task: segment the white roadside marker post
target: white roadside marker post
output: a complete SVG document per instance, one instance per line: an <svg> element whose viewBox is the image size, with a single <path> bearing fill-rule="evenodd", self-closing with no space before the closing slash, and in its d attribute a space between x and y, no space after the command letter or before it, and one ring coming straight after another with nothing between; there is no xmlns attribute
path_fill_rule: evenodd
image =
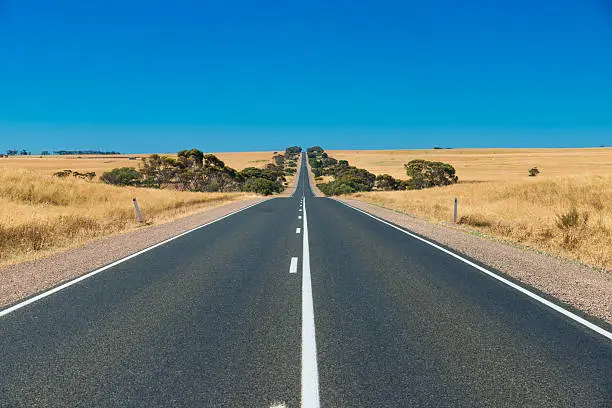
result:
<svg viewBox="0 0 612 408"><path fill-rule="evenodd" d="M454 215L453 217L455 225L457 222L458 204L458 199L456 196L454 199Z"/></svg>
<svg viewBox="0 0 612 408"><path fill-rule="evenodd" d="M143 222L143 217L142 219L141 213L138 206L136 198L134 196L133 201L133 202L135 209L138 221L141 223Z"/></svg>

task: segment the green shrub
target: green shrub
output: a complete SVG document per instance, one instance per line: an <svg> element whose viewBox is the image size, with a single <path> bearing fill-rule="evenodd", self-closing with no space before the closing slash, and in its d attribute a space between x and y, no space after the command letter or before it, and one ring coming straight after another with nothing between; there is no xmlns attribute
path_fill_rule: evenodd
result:
<svg viewBox="0 0 612 408"><path fill-rule="evenodd" d="M250 178L245 181L244 187L244 191L250 192L254 192L258 194L269 195L273 194L275 192L280 192L283 186L271 180L264 178Z"/></svg>
<svg viewBox="0 0 612 408"><path fill-rule="evenodd" d="M388 174L384 174L376 176L375 187L380 190L389 191L396 190L399 188L400 182Z"/></svg>
<svg viewBox="0 0 612 408"><path fill-rule="evenodd" d="M530 177L534 177L538 175L541 172L536 168L538 167L534 167L530 169L529 170L528 172Z"/></svg>
<svg viewBox="0 0 612 408"><path fill-rule="evenodd" d="M410 178L408 185L410 189L420 189L438 186L451 185L449 184L457 183L458 178L455 174L455 170L453 166L449 164L440 162L435 162L419 159L415 159L404 165L407 174Z"/></svg>
<svg viewBox="0 0 612 408"><path fill-rule="evenodd" d="M135 169L131 167L124 167L120 168L116 168L108 172L103 173L100 180L105 183L115 185L123 185L121 186L138 184L142 179L142 175Z"/></svg>

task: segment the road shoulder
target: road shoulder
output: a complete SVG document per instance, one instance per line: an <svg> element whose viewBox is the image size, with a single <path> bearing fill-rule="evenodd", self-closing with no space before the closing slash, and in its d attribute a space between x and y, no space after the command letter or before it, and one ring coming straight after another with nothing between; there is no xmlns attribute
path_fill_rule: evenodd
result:
<svg viewBox="0 0 612 408"><path fill-rule="evenodd" d="M250 200L234 202L184 217L177 220L158 225L145 227L132 231L99 239L88 243L82 246L61 252L48 257L18 264L5 266L0 268L0 306L5 306L79 276L106 265L170 238L188 230L212 221L236 211L266 200L268 198L258 198Z"/></svg>

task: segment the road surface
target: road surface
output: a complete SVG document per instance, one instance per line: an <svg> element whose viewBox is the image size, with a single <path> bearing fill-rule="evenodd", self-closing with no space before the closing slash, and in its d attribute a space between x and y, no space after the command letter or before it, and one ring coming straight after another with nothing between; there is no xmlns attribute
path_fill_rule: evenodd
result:
<svg viewBox="0 0 612 408"><path fill-rule="evenodd" d="M166 243L36 301L13 309L0 318L0 407L269 407L278 402L288 407L444 407L612 407L612 340L442 251L336 201L313 196L303 168L294 197L271 199Z"/></svg>

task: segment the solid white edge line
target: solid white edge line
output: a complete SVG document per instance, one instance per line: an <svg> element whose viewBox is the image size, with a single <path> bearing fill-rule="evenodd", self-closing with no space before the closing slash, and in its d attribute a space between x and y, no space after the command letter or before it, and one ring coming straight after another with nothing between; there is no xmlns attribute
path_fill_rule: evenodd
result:
<svg viewBox="0 0 612 408"><path fill-rule="evenodd" d="M301 366L301 406L304 408L320 408L318 371L315 330L314 312L311 279L307 218L306 207L304 198L303 250L302 271L302 343Z"/></svg>
<svg viewBox="0 0 612 408"><path fill-rule="evenodd" d="M292 257L290 263L289 273L297 273L298 261L298 257Z"/></svg>
<svg viewBox="0 0 612 408"><path fill-rule="evenodd" d="M598 326L575 314L552 302L547 300L523 287L512 282L479 265L472 262L465 258L434 243L401 228L360 209L339 200L334 200L346 206L364 214L376 220L408 235L452 256L457 259L469 265L491 277L503 283L524 294L575 321L598 333L611 340L612 340L612 333Z"/></svg>
<svg viewBox="0 0 612 408"><path fill-rule="evenodd" d="M298 227L297 229L296 227L296 234L299 234L301 230L302 229Z"/></svg>
<svg viewBox="0 0 612 408"><path fill-rule="evenodd" d="M0 317L5 316L21 308L51 295L77 283L124 262L158 247L183 236L221 220L257 205L268 200L262 200L262 201L255 203L204 224L183 232L177 235L158 243L139 251L111 263L105 266L90 272L51 289L41 293L26 300L0 311Z"/></svg>

